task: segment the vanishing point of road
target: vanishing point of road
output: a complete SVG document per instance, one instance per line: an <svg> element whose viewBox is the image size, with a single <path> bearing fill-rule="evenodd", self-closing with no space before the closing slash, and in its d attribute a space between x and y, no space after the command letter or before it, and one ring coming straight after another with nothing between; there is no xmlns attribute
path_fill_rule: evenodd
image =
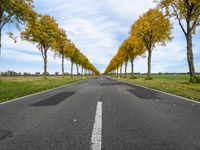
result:
<svg viewBox="0 0 200 150"><path fill-rule="evenodd" d="M3 104L0 104L0 150L200 150L200 104L177 97L122 82L105 77L97 77L37 94L36 94Z"/></svg>

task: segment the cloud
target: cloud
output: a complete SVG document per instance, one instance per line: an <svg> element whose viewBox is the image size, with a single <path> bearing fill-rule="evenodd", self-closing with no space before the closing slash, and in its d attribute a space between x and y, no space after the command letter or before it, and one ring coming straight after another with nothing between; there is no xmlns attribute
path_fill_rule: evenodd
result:
<svg viewBox="0 0 200 150"><path fill-rule="evenodd" d="M152 1L146 0L101 0L97 1L89 0L49 0L43 1L39 0L35 0L35 10L43 14L48 14L54 17L58 24L67 31L69 37L77 46L102 73L103 71L117 51L118 47L127 36L131 25L136 19L150 8L152 8L156 5ZM4 70L8 68L14 70L27 71L31 71L30 66L32 66L34 72L38 70L38 71L42 72L43 66L42 57L39 51L36 47L36 45L19 39L16 44L4 34L8 30L12 30L17 36L19 33L15 28L7 26L4 30L3 39L3 52L1 59L3 65L0 69ZM180 72L188 70L186 56L186 46L184 36L176 20L172 19L174 26L175 24L173 32L174 39L164 47L156 47L153 52L153 57L152 64L153 62L152 72L171 72L175 71ZM50 51L49 54L48 63L50 72L60 71L60 58L54 59L54 54ZM194 36L194 52L197 71L200 69L200 54L198 50L200 48L199 41L199 36ZM147 68L147 63L146 58L138 58L135 63L135 71L146 72ZM70 67L70 63L66 61L66 69L69 73ZM11 63L15 63L15 67L10 66ZM199 30L196 31L199 35Z"/></svg>
<svg viewBox="0 0 200 150"><path fill-rule="evenodd" d="M98 27L101 22L96 21L92 22L85 19L77 18L78 19L74 18L67 20L63 25L63 29L64 27L67 31L68 29L69 36L76 44L79 49L94 63L101 64L106 64L108 60L107 56L108 58L111 54L113 56L115 51L117 47L118 41L113 37L115 36L114 32L109 30L109 28L113 28L117 26L114 22L104 22L104 26Z"/></svg>
<svg viewBox="0 0 200 150"><path fill-rule="evenodd" d="M121 15L122 17L126 17L130 19L135 19L137 18L144 13L150 8L156 7L155 6L155 5L152 1L146 0L133 0L135 1L131 0L107 0L107 2L110 6L112 10L113 9L116 13Z"/></svg>

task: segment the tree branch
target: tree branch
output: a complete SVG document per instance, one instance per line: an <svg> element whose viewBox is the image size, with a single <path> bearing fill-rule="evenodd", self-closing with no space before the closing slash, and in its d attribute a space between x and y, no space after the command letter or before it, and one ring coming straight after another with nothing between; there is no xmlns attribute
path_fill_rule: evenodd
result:
<svg viewBox="0 0 200 150"><path fill-rule="evenodd" d="M187 36L187 33L184 28L181 22L181 20L179 16L177 11L176 10L172 4L172 7L176 15L176 17L182 30L183 31L185 36Z"/></svg>
<svg viewBox="0 0 200 150"><path fill-rule="evenodd" d="M199 20L200 12L196 17L194 21L190 30L191 31L194 29L197 24L198 18Z"/></svg>

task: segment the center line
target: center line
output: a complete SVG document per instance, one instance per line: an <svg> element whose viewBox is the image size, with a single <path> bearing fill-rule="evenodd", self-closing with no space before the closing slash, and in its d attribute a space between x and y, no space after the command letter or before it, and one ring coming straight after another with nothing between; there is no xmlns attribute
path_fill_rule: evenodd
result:
<svg viewBox="0 0 200 150"><path fill-rule="evenodd" d="M91 144L91 150L101 150L102 144L102 102L98 102L97 105L96 111L95 120L92 133L91 142L92 146Z"/></svg>

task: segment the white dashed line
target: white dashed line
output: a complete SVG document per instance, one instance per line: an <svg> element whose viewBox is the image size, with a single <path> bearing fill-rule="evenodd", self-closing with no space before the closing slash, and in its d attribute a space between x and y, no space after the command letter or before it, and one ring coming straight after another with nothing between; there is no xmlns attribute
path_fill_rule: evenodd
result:
<svg viewBox="0 0 200 150"><path fill-rule="evenodd" d="M95 120L92 133L91 142L91 150L101 150L102 144L102 102L98 102L97 105L96 111Z"/></svg>

